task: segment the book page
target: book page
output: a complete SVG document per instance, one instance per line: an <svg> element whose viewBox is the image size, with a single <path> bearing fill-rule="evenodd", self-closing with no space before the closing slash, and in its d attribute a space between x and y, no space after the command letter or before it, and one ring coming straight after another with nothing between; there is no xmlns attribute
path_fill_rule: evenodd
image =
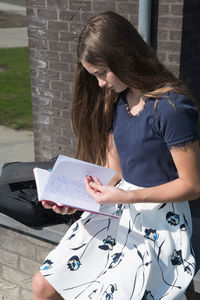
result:
<svg viewBox="0 0 200 300"><path fill-rule="evenodd" d="M78 208L85 210L99 211L100 205L87 193L84 180L86 175L94 176L99 178L99 179L104 185L108 184L112 177L113 177L115 173L112 169L105 168L92 164L84 162L79 163L79 161L70 160L62 160L54 166L53 170L46 186L42 195L43 199L49 200L57 203L60 205L66 205Z"/></svg>
<svg viewBox="0 0 200 300"><path fill-rule="evenodd" d="M53 169L53 173L60 163L66 162L70 162L74 164L76 163L80 166L77 166L75 167L78 168L78 172L85 169L86 170L89 172L85 175L90 175L94 177L94 176L99 178L103 185L107 185L112 178L115 174L115 171L111 169L93 164L88 162L77 159L70 157L62 155L59 155L55 163ZM85 171L79 176L83 176L85 177L84 173ZM82 165L85 165L85 167L79 167Z"/></svg>
<svg viewBox="0 0 200 300"><path fill-rule="evenodd" d="M38 200L40 201L44 199L41 198L42 193L43 194L45 187L46 186L48 181L51 174L48 170L39 168L34 168L33 171L37 187Z"/></svg>

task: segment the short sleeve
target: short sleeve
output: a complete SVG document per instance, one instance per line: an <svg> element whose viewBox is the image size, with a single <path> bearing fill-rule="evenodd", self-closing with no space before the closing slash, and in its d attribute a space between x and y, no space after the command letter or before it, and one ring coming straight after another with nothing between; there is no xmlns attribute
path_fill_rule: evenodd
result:
<svg viewBox="0 0 200 300"><path fill-rule="evenodd" d="M159 135L161 135L169 148L176 145L190 141L194 141L199 140L198 129L198 111L193 104L188 98L183 95L181 95L170 92L167 96L164 96L158 100L156 110L156 125Z"/></svg>

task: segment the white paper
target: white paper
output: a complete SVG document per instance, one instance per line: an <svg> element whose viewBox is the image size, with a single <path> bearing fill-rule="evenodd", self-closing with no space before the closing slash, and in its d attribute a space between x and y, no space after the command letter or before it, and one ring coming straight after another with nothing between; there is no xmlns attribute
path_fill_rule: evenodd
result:
<svg viewBox="0 0 200 300"><path fill-rule="evenodd" d="M49 178L51 174L48 170L39 168L34 168L33 170L36 183L38 196L38 198L41 202L43 200L41 196L43 195L43 190L44 192L45 187L47 184Z"/></svg>
<svg viewBox="0 0 200 300"><path fill-rule="evenodd" d="M85 185L85 176L88 175L93 177L97 177L102 183L103 185L107 185L112 178L116 174L113 170L75 159L66 156L60 155L57 160L51 172L37 168L34 169L35 178L38 191L38 196L39 200L45 200L54 202L59 205L64 205L90 211L99 212L100 206L91 196L87 193Z"/></svg>

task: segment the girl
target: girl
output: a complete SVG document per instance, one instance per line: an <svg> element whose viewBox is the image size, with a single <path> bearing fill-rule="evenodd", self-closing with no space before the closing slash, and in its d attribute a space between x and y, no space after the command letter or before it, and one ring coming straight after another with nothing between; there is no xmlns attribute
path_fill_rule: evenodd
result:
<svg viewBox="0 0 200 300"><path fill-rule="evenodd" d="M181 300L186 299L185 292L194 275L195 261L191 245L191 218L188 201L200 197L200 171L198 125L198 113L192 102L192 98L187 88L159 62L151 48L143 40L132 25L123 17L113 12L106 12L90 19L81 33L78 42L78 60L72 116L73 126L78 139L77 157L115 170L116 174L108 186L103 186L98 179L86 176L85 180L87 192L102 205L102 210L109 213L117 212L119 219L110 218L85 212L79 220L73 224L56 248L50 253L33 280L33 292L35 300L46 299L82 299L113 299L117 300L162 299ZM44 206L62 214L75 212L73 208L62 208L43 202Z"/></svg>

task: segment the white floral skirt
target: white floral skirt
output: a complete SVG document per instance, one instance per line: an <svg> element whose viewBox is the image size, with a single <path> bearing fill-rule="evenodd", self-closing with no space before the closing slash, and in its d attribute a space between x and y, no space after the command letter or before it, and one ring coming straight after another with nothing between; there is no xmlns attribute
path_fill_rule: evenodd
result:
<svg viewBox="0 0 200 300"><path fill-rule="evenodd" d="M168 300L181 300L186 299L184 293L194 275L195 267L195 261L191 245L191 217L188 202L179 203L155 203L122 205L120 220L85 212L80 219L71 226L57 247L46 258L40 269L42 274L65 300L107 300L111 299L116 300L157 300L161 299ZM127 190L140 188L122 180L119 185L122 189ZM115 205L101 206L105 212L112 213L117 209Z"/></svg>

